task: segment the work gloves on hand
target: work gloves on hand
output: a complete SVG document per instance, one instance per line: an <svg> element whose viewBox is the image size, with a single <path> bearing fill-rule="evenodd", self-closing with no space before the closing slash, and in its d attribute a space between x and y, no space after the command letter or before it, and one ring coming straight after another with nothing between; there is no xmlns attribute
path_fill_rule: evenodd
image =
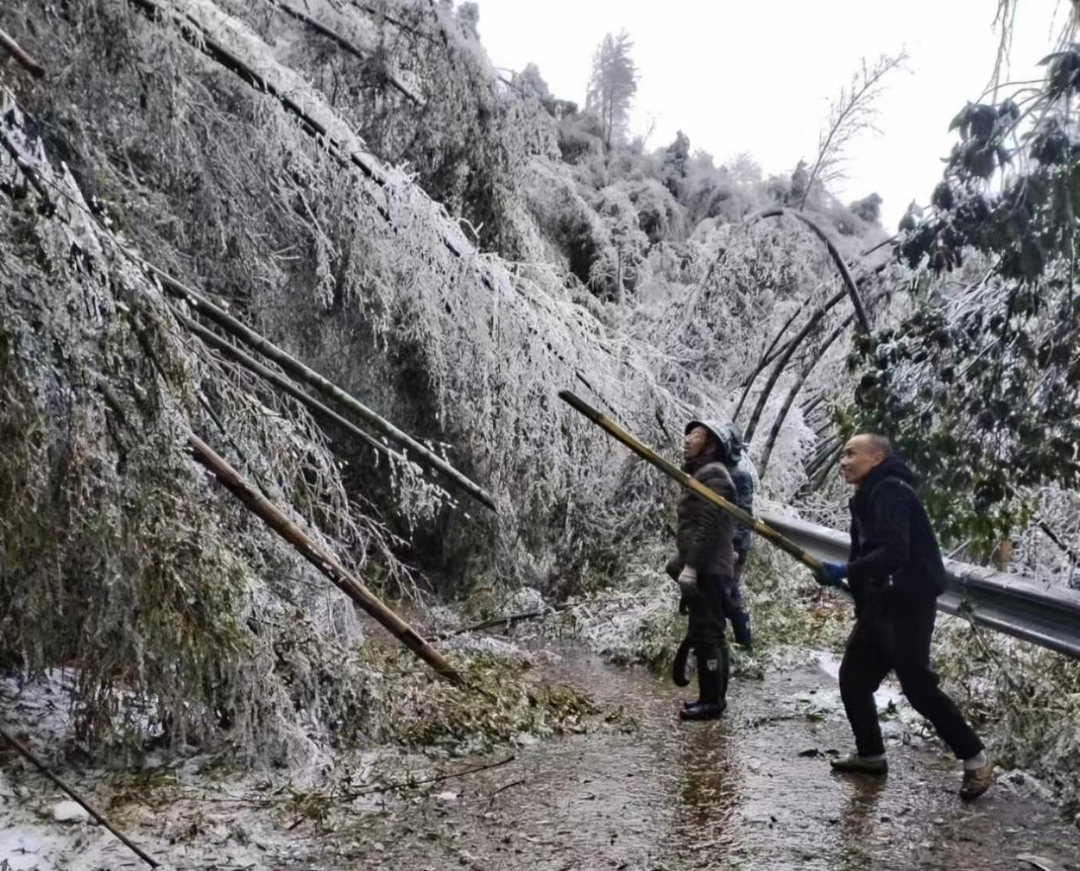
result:
<svg viewBox="0 0 1080 871"><path fill-rule="evenodd" d="M814 574L817 581L820 585L830 587L840 587L842 581L847 575L847 564L841 563L822 561L819 567Z"/></svg>
<svg viewBox="0 0 1080 871"><path fill-rule="evenodd" d="M697 569L685 565L677 579L677 582L683 595L689 598L697 594Z"/></svg>

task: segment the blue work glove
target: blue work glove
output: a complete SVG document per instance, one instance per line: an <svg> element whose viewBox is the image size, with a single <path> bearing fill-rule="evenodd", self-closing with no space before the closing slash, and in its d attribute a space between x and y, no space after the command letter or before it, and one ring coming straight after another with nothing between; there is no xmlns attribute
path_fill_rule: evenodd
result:
<svg viewBox="0 0 1080 871"><path fill-rule="evenodd" d="M847 564L841 563L823 561L817 571L815 571L815 578L819 584L823 586L840 587L842 581L847 575Z"/></svg>

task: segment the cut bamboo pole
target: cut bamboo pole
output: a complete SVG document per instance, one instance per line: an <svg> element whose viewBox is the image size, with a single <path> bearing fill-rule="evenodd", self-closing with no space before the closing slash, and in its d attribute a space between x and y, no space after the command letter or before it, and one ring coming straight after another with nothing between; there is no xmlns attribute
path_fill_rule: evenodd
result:
<svg viewBox="0 0 1080 871"><path fill-rule="evenodd" d="M820 568L821 562L779 532L717 494L696 479L665 459L569 391L559 391L559 397L573 408L638 455L700 497L746 525L754 532L804 564L814 572Z"/></svg>
<svg viewBox="0 0 1080 871"><path fill-rule="evenodd" d="M437 651L405 621L348 572L332 554L317 543L284 514L279 508L250 486L227 462L192 433L189 437L189 446L196 461L211 471L218 481L273 530L295 547L301 555L355 602L443 678L457 685L464 686L465 682L460 673Z"/></svg>
<svg viewBox="0 0 1080 871"><path fill-rule="evenodd" d="M290 355L204 297L153 265L146 262L146 267L160 279L165 289L175 297L185 301L201 314L213 321L227 332L279 365L293 376L308 384L353 413L408 451L421 463L437 470L470 496L493 511L497 510L493 497L451 465L324 377Z"/></svg>

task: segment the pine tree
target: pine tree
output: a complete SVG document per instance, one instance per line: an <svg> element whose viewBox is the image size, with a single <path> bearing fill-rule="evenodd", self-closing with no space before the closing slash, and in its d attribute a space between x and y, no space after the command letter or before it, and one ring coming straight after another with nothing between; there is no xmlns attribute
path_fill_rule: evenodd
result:
<svg viewBox="0 0 1080 871"><path fill-rule="evenodd" d="M594 54L592 75L590 79L586 101L586 109L599 115L602 123L605 148L610 150L612 143L625 132L630 107L637 88L638 78L637 69L630 55L633 43L628 33L624 31L615 37L608 33Z"/></svg>

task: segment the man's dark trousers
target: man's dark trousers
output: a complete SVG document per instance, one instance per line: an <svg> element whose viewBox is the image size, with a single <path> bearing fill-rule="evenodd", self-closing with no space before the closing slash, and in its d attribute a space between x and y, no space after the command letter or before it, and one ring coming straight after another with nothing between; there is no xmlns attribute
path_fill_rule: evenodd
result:
<svg viewBox="0 0 1080 871"><path fill-rule="evenodd" d="M725 624L725 591L733 582L726 576L700 573L697 578L697 594L689 601L689 617L686 639L694 649L697 659L700 701L711 704L721 703L726 693L730 669L730 655L724 638Z"/></svg>
<svg viewBox="0 0 1080 871"><path fill-rule="evenodd" d="M966 722L953 701L939 689L937 676L930 667L930 644L936 617L936 606L933 600L914 600L884 595L863 607L847 644L839 675L840 688L847 715L856 739L857 750L860 755L879 755L885 752L873 694L889 671L895 671L903 692L916 711L931 722L941 738L960 759L969 759L984 749L981 741Z"/></svg>

